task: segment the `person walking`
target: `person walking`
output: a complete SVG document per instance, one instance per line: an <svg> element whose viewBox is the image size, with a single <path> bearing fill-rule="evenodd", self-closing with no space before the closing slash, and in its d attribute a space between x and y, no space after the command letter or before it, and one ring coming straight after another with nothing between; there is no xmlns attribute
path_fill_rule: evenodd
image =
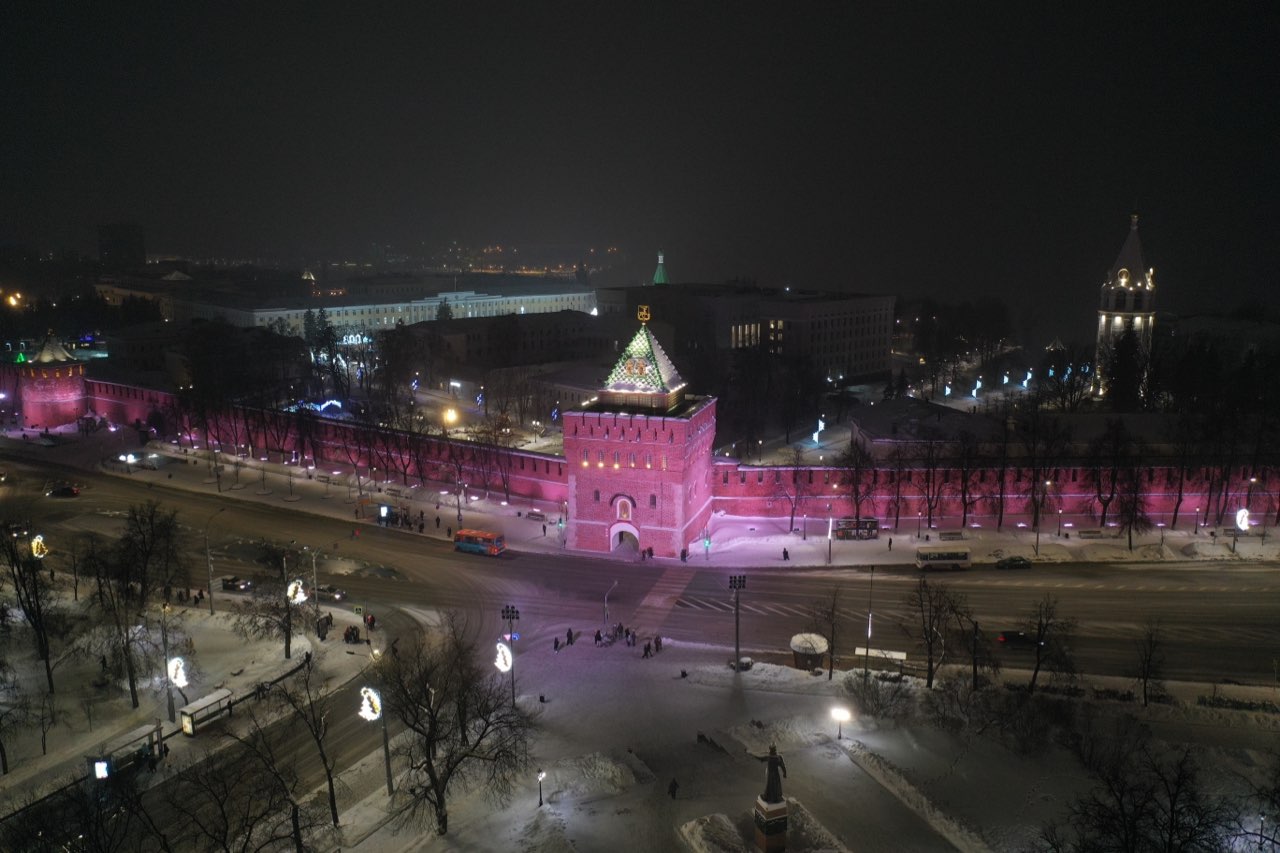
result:
<svg viewBox="0 0 1280 853"><path fill-rule="evenodd" d="M441 520L440 516L436 515L435 523L437 530L440 528L441 524Z"/></svg>
<svg viewBox="0 0 1280 853"><path fill-rule="evenodd" d="M544 522L544 524L542 524L542 533L543 537L546 537L547 533L547 526Z"/></svg>
<svg viewBox="0 0 1280 853"><path fill-rule="evenodd" d="M554 652L558 654L560 650L560 640L558 636L553 638L553 648Z"/></svg>
<svg viewBox="0 0 1280 853"><path fill-rule="evenodd" d="M566 634L566 646L572 646L574 641L573 630L569 627Z"/></svg>
<svg viewBox="0 0 1280 853"><path fill-rule="evenodd" d="M889 536L888 541L888 550L892 552L893 544L893 538Z"/></svg>
<svg viewBox="0 0 1280 853"><path fill-rule="evenodd" d="M668 786L668 792L673 801L675 798L679 788L679 784L675 778L673 777Z"/></svg>
<svg viewBox="0 0 1280 853"><path fill-rule="evenodd" d="M603 641L603 637L601 631L597 628L594 638L595 646L600 647Z"/></svg>
<svg viewBox="0 0 1280 853"><path fill-rule="evenodd" d="M647 659L652 657L652 645L650 641L646 641L642 657Z"/></svg>
<svg viewBox="0 0 1280 853"><path fill-rule="evenodd" d="M657 635L654 640L654 648L655 654L661 652L662 648L662 639L660 635Z"/></svg>

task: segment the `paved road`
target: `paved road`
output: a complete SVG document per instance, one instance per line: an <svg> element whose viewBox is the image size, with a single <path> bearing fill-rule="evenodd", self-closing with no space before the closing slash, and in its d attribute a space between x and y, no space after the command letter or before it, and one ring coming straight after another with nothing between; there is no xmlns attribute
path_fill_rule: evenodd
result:
<svg viewBox="0 0 1280 853"><path fill-rule="evenodd" d="M361 525L359 539L351 539L352 527L335 518L297 511L299 504L249 505L212 493L202 494L100 474L77 473L85 488L80 498L58 499L37 494L53 476L17 470L16 501L30 501L28 515L45 526L50 541L78 530L109 531L131 504L151 498L177 510L193 536L190 569L193 587L207 583L202 544L207 521L215 575L262 573L256 562L258 541L293 542L318 549L320 582L334 582L372 609L396 604L469 610L479 630L498 632L498 612L508 603L517 606L527 627L552 618L594 627L604 620L604 596L609 589L610 618L679 639L733 646L733 605L724 568L661 561L636 563L558 553L508 553L497 559L457 554L442 537ZM930 583L945 583L964 595L985 631L1018 628L1036 601L1048 593L1060 599L1060 613L1076 621L1073 647L1083 672L1124 676L1132 666L1134 645L1147 618L1159 618L1167 647L1169 679L1271 683L1280 646L1280 623L1275 619L1280 570L1276 565L1197 562L1184 564L1039 564L1026 571L1004 572L989 568L929 575ZM785 653L790 636L809 627L812 605L840 590L837 650L865 644L867 601L873 577L867 568L743 569L749 580L740 602L744 654ZM910 620L903 600L919 575L913 568L895 567L876 570L871 598L875 626L872 647L916 652L900 625ZM1006 649L1007 664L1017 666L1029 653Z"/></svg>

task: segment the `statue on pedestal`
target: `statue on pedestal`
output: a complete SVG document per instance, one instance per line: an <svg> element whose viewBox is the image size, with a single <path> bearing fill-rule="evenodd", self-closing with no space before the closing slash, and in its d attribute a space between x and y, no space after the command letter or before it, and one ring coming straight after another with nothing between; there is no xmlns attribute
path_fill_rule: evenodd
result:
<svg viewBox="0 0 1280 853"><path fill-rule="evenodd" d="M784 802L782 790L782 780L787 774L785 762L776 749L776 745L770 744L769 753L767 760L767 776L766 787L760 799L767 803L777 803Z"/></svg>
<svg viewBox="0 0 1280 853"><path fill-rule="evenodd" d="M765 791L757 799L754 810L755 838L757 849L763 853L780 853L785 850L788 824L788 807L782 792L782 780L787 774L785 763L781 755L777 753L776 745L770 744L768 756L760 760L767 761L767 775Z"/></svg>

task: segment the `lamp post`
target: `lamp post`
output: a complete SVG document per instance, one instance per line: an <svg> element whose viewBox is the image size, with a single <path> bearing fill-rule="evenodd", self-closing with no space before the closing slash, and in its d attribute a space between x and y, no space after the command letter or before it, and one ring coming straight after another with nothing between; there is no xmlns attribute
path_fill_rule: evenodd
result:
<svg viewBox="0 0 1280 853"><path fill-rule="evenodd" d="M175 704L172 692L172 680L170 676L170 668L167 638L167 621L170 604L166 601L162 606L161 630L162 634L162 651L164 662L167 705L168 716L171 723L176 722Z"/></svg>
<svg viewBox="0 0 1280 853"><path fill-rule="evenodd" d="M618 581L615 580L610 588L608 589L604 595L604 604L603 611L604 621L603 623L606 627L610 625L610 617L608 603L608 598L613 589L618 585Z"/></svg>
<svg viewBox="0 0 1280 853"><path fill-rule="evenodd" d="M214 612L213 579L213 566L212 562L208 536L209 528L214 518L227 509L222 507L212 513L206 521L204 528L204 541L206 553L206 559L208 574L208 587L209 609L211 616Z"/></svg>
<svg viewBox="0 0 1280 853"><path fill-rule="evenodd" d="M807 541L807 512L803 516L802 541Z"/></svg>
<svg viewBox="0 0 1280 853"><path fill-rule="evenodd" d="M319 595L316 563L318 550L310 548L310 546L303 546L303 550L310 553L313 577L312 592L315 619L319 621Z"/></svg>
<svg viewBox="0 0 1280 853"><path fill-rule="evenodd" d="M731 575L729 579L729 585L734 594L735 636L735 650L734 668L737 673L740 667L740 635L739 604L741 591L746 585L746 575Z"/></svg>
<svg viewBox="0 0 1280 853"><path fill-rule="evenodd" d="M1047 493L1051 484L1049 480L1045 480L1043 489L1040 492L1039 500L1035 504L1035 515L1034 519L1035 533L1035 554L1038 558L1039 549L1041 520L1044 503L1047 498Z"/></svg>
<svg viewBox="0 0 1280 853"><path fill-rule="evenodd" d="M917 514L918 523L917 526L917 541L921 537L922 523L922 511L918 509Z"/></svg>
<svg viewBox="0 0 1280 853"><path fill-rule="evenodd" d="M835 707L831 709L831 717L838 723L838 729L837 740L842 740L842 728L843 722L849 721L851 715L848 709L841 707Z"/></svg>
<svg viewBox="0 0 1280 853"><path fill-rule="evenodd" d="M511 658L512 664L510 668L511 682L512 703L514 708L516 703L516 699L514 675L514 622L520 618L518 609L509 605L502 608L502 618L508 622L508 634L511 645Z"/></svg>
<svg viewBox="0 0 1280 853"><path fill-rule="evenodd" d="M1198 535L1198 530L1200 522L1200 510L1199 506L1195 506L1195 515L1194 522L1193 535Z"/></svg>
<svg viewBox="0 0 1280 853"><path fill-rule="evenodd" d="M828 531L827 535L828 547L828 552L826 562L829 566L832 562L833 522L833 518L829 516L828 523Z"/></svg>
<svg viewBox="0 0 1280 853"><path fill-rule="evenodd" d="M539 793L539 800L538 805L539 807L543 806L543 800L542 783L546 775L545 771L539 769L537 773L537 777Z"/></svg>
<svg viewBox="0 0 1280 853"><path fill-rule="evenodd" d="M872 597L874 586L874 565L872 565L868 595L868 614L867 625L866 646L864 649L864 685L869 677L869 656L872 634Z"/></svg>
<svg viewBox="0 0 1280 853"><path fill-rule="evenodd" d="M388 796L392 796L394 792L389 745L389 738L386 719L381 703L381 698L377 691L368 686L360 688L361 706L357 713L362 718L368 721L374 721L381 720Z"/></svg>
<svg viewBox="0 0 1280 853"><path fill-rule="evenodd" d="M1060 539L1062 535L1062 513L1063 511L1060 507L1058 510L1058 526L1057 535Z"/></svg>

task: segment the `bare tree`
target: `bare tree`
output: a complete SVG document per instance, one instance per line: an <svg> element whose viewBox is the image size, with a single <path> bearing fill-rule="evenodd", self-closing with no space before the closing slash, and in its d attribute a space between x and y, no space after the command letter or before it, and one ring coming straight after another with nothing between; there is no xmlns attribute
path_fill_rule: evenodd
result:
<svg viewBox="0 0 1280 853"><path fill-rule="evenodd" d="M124 531L117 546L120 553L115 561L118 583L134 586L134 592L130 597L141 607L151 602L157 592L161 592L167 602L170 589L176 579L183 576L183 541L175 510L163 510L157 501L151 500L129 508Z"/></svg>
<svg viewBox="0 0 1280 853"><path fill-rule="evenodd" d="M904 604L914 615L912 625L904 625L905 632L920 645L924 652L926 669L926 687L931 689L938 670L944 663L946 656L946 634L956 617L958 602L947 586L942 584L930 584L924 575L917 578L917 584L905 598Z"/></svg>
<svg viewBox="0 0 1280 853"><path fill-rule="evenodd" d="M1151 698L1162 695L1164 691L1163 678L1165 657L1163 643L1161 624L1158 619L1150 618L1144 624L1141 635L1135 646L1135 677L1140 686L1143 706L1147 707Z"/></svg>
<svg viewBox="0 0 1280 853"><path fill-rule="evenodd" d="M291 659L291 645L293 636L301 633L303 620L299 612L300 606L290 598L287 581L269 580L254 587L247 599L235 604L233 630L243 638L280 639L284 642L284 656L286 660Z"/></svg>
<svg viewBox="0 0 1280 853"><path fill-rule="evenodd" d="M24 618L31 630L37 656L44 664L48 692L53 693L55 689L53 673L54 666L51 642L63 621L57 610L57 596L51 579L45 574L40 560L33 556L27 542L11 536L5 536L2 540L4 556L16 597Z"/></svg>
<svg viewBox="0 0 1280 853"><path fill-rule="evenodd" d="M1027 690L1028 694L1034 693L1041 669L1046 668L1057 678L1075 679L1074 660L1070 652L1069 645L1075 626L1074 621L1061 616L1058 611L1059 600L1051 594L1047 594L1035 604L1026 622L1026 632L1034 644L1034 664Z"/></svg>
<svg viewBox="0 0 1280 853"><path fill-rule="evenodd" d="M1201 781L1198 762L1190 746L1164 753L1153 743L1147 731L1122 722L1115 731L1100 735L1087 732L1078 749L1095 785L1070 806L1066 826L1048 825L1041 833L1041 848L1054 853L1092 853L1096 851L1225 851L1238 823L1238 815L1228 798L1208 792Z"/></svg>
<svg viewBox="0 0 1280 853"><path fill-rule="evenodd" d="M836 654L836 639L839 616L839 598L841 589L839 585L832 588L829 598L820 599L813 602L810 608L810 615L811 626L814 632L826 637L828 644L828 680L833 680L834 661Z"/></svg>
<svg viewBox="0 0 1280 853"><path fill-rule="evenodd" d="M774 485L773 494L774 498L785 502L789 510L789 524L788 531L795 531L795 516L812 491L808 478L812 477L811 469L804 468L803 451L800 445L790 447L785 453L783 465L773 469L774 475Z"/></svg>
<svg viewBox="0 0 1280 853"><path fill-rule="evenodd" d="M1135 533L1142 534L1151 530L1154 525L1148 513L1148 502L1146 485L1144 478L1150 476L1149 470L1143 465L1143 453L1144 443L1138 438L1134 443L1134 449L1122 474L1116 516L1121 528L1127 534L1129 551L1133 551L1134 543L1133 538Z"/></svg>
<svg viewBox="0 0 1280 853"><path fill-rule="evenodd" d="M337 758L327 749L327 738L329 727L329 716L332 710L331 694L322 692L323 685L319 683L320 675L309 657L302 669L290 680L276 685L271 695L306 729L316 747L318 757L326 776L330 814L333 826L339 826L339 815L337 806L334 773Z"/></svg>
<svg viewBox="0 0 1280 853"><path fill-rule="evenodd" d="M408 764L407 802L402 813L407 818L423 818L429 812L439 835L447 834L450 792L480 787L492 802L506 803L514 783L529 767L529 742L534 722L533 715L513 703L508 683L478 659L479 651L457 614L448 614L441 628L380 659L378 674L383 687L384 713L394 713L408 730L404 744L396 750Z"/></svg>
<svg viewBox="0 0 1280 853"><path fill-rule="evenodd" d="M292 754L283 741L285 729L277 726L267 730L251 713L251 730L244 736L230 735L239 745L244 762L252 766L258 779L256 788L277 805L277 809L267 822L275 827L272 834L282 841L286 837L296 853L306 853L309 849L309 842L323 819L318 809L306 803L311 790L302 780L297 770ZM276 845L264 844L255 849L279 849Z"/></svg>
<svg viewBox="0 0 1280 853"><path fill-rule="evenodd" d="M12 668L0 662L0 773L7 774L9 769L7 746L18 733L30 727L33 722L32 708L29 696L24 692Z"/></svg>
<svg viewBox="0 0 1280 853"><path fill-rule="evenodd" d="M957 433L952 450L951 461L955 468L956 478L954 489L962 510L961 527L967 530L970 516L982 496L980 484L986 473L988 461L978 437L966 429Z"/></svg>
<svg viewBox="0 0 1280 853"><path fill-rule="evenodd" d="M854 437L847 448L843 451L837 463L842 472L842 483L847 490L855 519L862 517L864 504L871 504L870 512L874 514L875 468L874 460L861 439Z"/></svg>

